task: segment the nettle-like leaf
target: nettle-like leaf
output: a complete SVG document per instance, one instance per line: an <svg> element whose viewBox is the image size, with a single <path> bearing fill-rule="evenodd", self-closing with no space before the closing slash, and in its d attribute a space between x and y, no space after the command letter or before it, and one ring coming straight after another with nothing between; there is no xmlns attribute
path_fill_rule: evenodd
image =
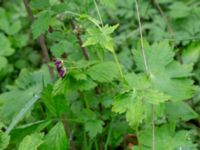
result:
<svg viewBox="0 0 200 150"><path fill-rule="evenodd" d="M87 74L94 80L100 82L110 82L118 77L118 73L115 63L111 62L103 62L96 64L91 67L87 70Z"/></svg>
<svg viewBox="0 0 200 150"><path fill-rule="evenodd" d="M158 105L165 102L169 100L177 101L184 100L191 97L193 93L194 88L192 84L193 82L187 77L190 77L192 68L191 65L182 65L178 62L173 59L174 54L167 43L163 42L164 43L155 44L150 47L149 45L146 45L145 50L146 54L147 64L149 67L150 77L146 74L142 73L137 74L133 73L129 73L125 76L125 80L126 80L130 89L132 89L127 92L123 93L116 97L113 106L112 111L119 113L126 113L126 119L132 127L137 127L141 123L148 113L147 109L149 104L153 104ZM140 51L135 51L134 54L137 66L141 71L145 72L145 69L143 57Z"/></svg>
<svg viewBox="0 0 200 150"><path fill-rule="evenodd" d="M53 95L66 94L66 92L77 90L84 91L90 90L96 87L97 85L94 81L85 74L83 76L83 74L78 76L76 72L75 75L73 71L71 72L69 72L62 80L61 78L57 80L55 84L54 83L53 91ZM80 72L81 74L81 71Z"/></svg>
<svg viewBox="0 0 200 150"><path fill-rule="evenodd" d="M47 29L48 29L51 22L51 12L49 11L43 11L39 13L37 18L34 22L31 27L33 35L33 37L34 39L41 35L42 34L44 34Z"/></svg>
<svg viewBox="0 0 200 150"><path fill-rule="evenodd" d="M60 41L59 43L55 44L51 47L51 51L54 56L58 58L60 58L61 57L63 53L67 53L68 54L72 52L73 48L74 45L70 42L66 41Z"/></svg>
<svg viewBox="0 0 200 150"><path fill-rule="evenodd" d="M126 119L129 124L132 128L137 128L139 125L148 115L149 104L155 104L157 105L164 102L168 100L169 98L168 96L158 91L151 89L142 90L138 90L134 89L135 90L130 90L120 94L119 95L115 97L115 101L113 103L112 111L113 111L120 114L125 113L126 113ZM138 81L136 78L136 82Z"/></svg>
<svg viewBox="0 0 200 150"><path fill-rule="evenodd" d="M95 82L90 79L86 79L88 80L79 80L77 83L78 87L81 91L85 91L90 90L96 87L97 85Z"/></svg>
<svg viewBox="0 0 200 150"><path fill-rule="evenodd" d="M164 125L160 127L156 127L155 132L155 139L156 143L155 145L157 150L166 150L183 149L197 150L196 146L192 141L190 138L190 132L188 131L183 130L175 132L169 125ZM145 150L151 150L152 148L152 133L151 129L147 129L140 132L139 137L142 145L146 145L144 147Z"/></svg>
<svg viewBox="0 0 200 150"><path fill-rule="evenodd" d="M97 134L102 133L103 129L104 122L101 120L97 118L97 114L93 111L89 109L84 109L79 116L79 118L84 124L84 128L87 133L88 131L88 136L89 134L90 138L95 138L93 137L97 136Z"/></svg>
<svg viewBox="0 0 200 150"><path fill-rule="evenodd" d="M68 143L69 145L68 141L63 124L60 122L58 122L49 132L44 138L44 142L41 146L40 148L43 150L50 150L48 149L55 150L67 150L68 148Z"/></svg>
<svg viewBox="0 0 200 150"><path fill-rule="evenodd" d="M18 150L37 150L39 146L43 143L43 139L44 135L43 133L34 133L30 135L28 135L25 137L24 138L20 144Z"/></svg>
<svg viewBox="0 0 200 150"><path fill-rule="evenodd" d="M184 64L182 65L177 61L173 60L174 53L167 42L159 42L161 43L156 43L151 46L150 47L147 43L145 46L145 51L147 62L148 67L149 65L150 82L151 86L157 90L166 94L170 96L172 101L177 101L184 100L189 98L193 96L194 91L193 82L189 77L191 76L192 67L190 64L189 66ZM135 59L138 67L141 71L145 71L145 68L142 53L138 50L134 52Z"/></svg>
<svg viewBox="0 0 200 150"><path fill-rule="evenodd" d="M85 123L85 129L88 133L91 138L94 138L98 133L102 133L103 129L103 127L102 127L104 123L102 122L104 121L100 120L96 119L98 120L91 120Z"/></svg>
<svg viewBox="0 0 200 150"><path fill-rule="evenodd" d="M171 6L170 4L170 10L169 14L171 18L177 19L187 17L190 13L190 9L189 5L188 7L186 3L182 2L174 2L174 4L173 2Z"/></svg>
<svg viewBox="0 0 200 150"><path fill-rule="evenodd" d="M113 52L114 50L113 42L111 37L110 34L114 32L113 31L118 27L118 25L110 26L107 25L103 27L99 29L100 28L90 28L87 30L88 36L86 42L82 45L85 46L100 44L103 48L105 48L110 51Z"/></svg>
<svg viewBox="0 0 200 150"><path fill-rule="evenodd" d="M45 105L49 111L53 116L59 117L63 114L62 113L67 111L68 106L68 102L65 97L64 95L55 95L55 97L52 93L53 89L53 87L49 85L44 89L43 93L42 98L41 98Z"/></svg>
<svg viewBox="0 0 200 150"><path fill-rule="evenodd" d="M11 12L4 10L6 9L0 8L0 29L4 31L5 33L9 35L13 35L17 33L18 33L21 28L21 22L18 17L17 19L15 18L10 17L8 16L12 14L8 14Z"/></svg>
<svg viewBox="0 0 200 150"><path fill-rule="evenodd" d="M137 100L133 103L128 105L128 108L126 114L126 119L131 127L133 128L137 128L139 124L140 122L141 124L143 120L146 116L145 115L145 107L142 101L141 100Z"/></svg>
<svg viewBox="0 0 200 150"><path fill-rule="evenodd" d="M145 108L145 107L142 101L143 100L138 99L137 93L135 91L129 90L131 91L126 91L122 93L115 97L115 100L113 104L112 111L116 112L117 113L121 114L125 112L126 112L126 119L131 127L135 128L136 127L140 124L145 117L145 112L144 114ZM139 108L141 109L138 109Z"/></svg>

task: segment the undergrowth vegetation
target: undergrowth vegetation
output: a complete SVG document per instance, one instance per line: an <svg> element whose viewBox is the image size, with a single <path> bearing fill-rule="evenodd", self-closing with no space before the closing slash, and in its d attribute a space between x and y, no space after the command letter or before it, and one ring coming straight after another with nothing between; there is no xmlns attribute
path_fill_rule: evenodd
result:
<svg viewBox="0 0 200 150"><path fill-rule="evenodd" d="M200 149L200 37L200 0L62 0L1 0L0 5L0 116L0 150L113 150L121 149L126 150L195 150Z"/></svg>

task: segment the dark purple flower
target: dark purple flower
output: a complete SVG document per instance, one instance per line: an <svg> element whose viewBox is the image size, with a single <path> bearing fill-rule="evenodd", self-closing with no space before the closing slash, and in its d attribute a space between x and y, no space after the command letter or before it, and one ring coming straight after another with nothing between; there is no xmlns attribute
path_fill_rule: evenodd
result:
<svg viewBox="0 0 200 150"><path fill-rule="evenodd" d="M54 63L55 65L59 76L62 78L64 77L66 73L66 69L63 65L63 61L61 60L56 59L58 58L54 58Z"/></svg>

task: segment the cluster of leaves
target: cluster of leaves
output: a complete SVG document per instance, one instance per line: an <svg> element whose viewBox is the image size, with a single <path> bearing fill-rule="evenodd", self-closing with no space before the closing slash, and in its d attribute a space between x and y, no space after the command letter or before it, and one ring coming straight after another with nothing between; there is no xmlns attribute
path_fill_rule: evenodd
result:
<svg viewBox="0 0 200 150"><path fill-rule="evenodd" d="M8 1L2 3L3 7L0 7L0 78L1 82L0 107L0 149L15 149L24 150L49 149L53 150L80 149L86 150L95 149L141 149L148 150L152 149L152 113L155 126L155 145L157 150L191 149L195 150L200 148L199 123L200 103L200 50L199 39L200 27L199 4L198 0L187 1L171 0L139 0L139 11L142 23L145 40L144 45L144 52L141 51L138 25L135 6L135 1L131 0L86 0L61 1L57 0L21 0L17 2ZM53 63L48 65L40 65L43 61L40 52L40 48L37 41L42 35L45 39L45 43L50 52L50 56L63 61L63 66L67 70L64 78L59 78ZM54 68L54 79L50 78L49 67ZM32 13L35 17L32 24L28 19ZM30 35L27 31L31 31Z"/></svg>

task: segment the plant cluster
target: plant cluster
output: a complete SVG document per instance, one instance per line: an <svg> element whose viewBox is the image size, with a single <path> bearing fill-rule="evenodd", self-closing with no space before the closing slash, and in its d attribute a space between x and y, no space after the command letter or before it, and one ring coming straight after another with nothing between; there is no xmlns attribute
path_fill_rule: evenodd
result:
<svg viewBox="0 0 200 150"><path fill-rule="evenodd" d="M113 150L117 149L138 150L195 150L200 149L200 120L199 115L200 109L200 4L198 0L84 0L11 0L0 2L0 93L0 149L5 150L67 150Z"/></svg>

